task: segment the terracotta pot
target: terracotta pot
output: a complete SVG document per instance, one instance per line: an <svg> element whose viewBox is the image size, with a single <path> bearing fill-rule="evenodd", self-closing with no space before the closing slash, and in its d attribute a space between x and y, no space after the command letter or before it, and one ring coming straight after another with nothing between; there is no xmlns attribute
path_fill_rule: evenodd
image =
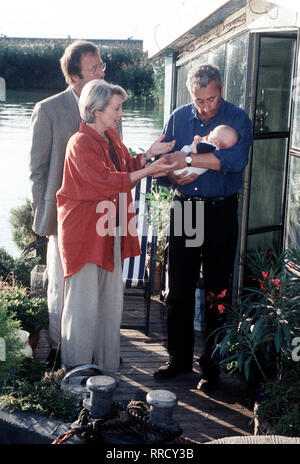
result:
<svg viewBox="0 0 300 464"><path fill-rule="evenodd" d="M39 341L40 335L40 331L37 331L34 335L30 335L28 341L30 345L33 350L36 348Z"/></svg>
<svg viewBox="0 0 300 464"><path fill-rule="evenodd" d="M160 291L161 285L162 268L161 264L156 264L155 268L154 279L154 291Z"/></svg>

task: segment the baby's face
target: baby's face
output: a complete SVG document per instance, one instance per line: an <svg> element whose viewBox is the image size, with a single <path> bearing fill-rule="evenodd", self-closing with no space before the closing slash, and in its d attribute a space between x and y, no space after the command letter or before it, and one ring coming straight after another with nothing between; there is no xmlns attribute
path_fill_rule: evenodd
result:
<svg viewBox="0 0 300 464"><path fill-rule="evenodd" d="M223 143L227 140L224 138L224 139L220 137L220 136L216 131L212 131L208 136L207 138L208 142L209 142L214 145L220 150L226 148L226 143Z"/></svg>
<svg viewBox="0 0 300 464"><path fill-rule="evenodd" d="M237 143L238 140L236 134L231 131L221 127L217 127L208 135L207 140L211 143L215 145L219 150L221 150L229 148L233 146Z"/></svg>

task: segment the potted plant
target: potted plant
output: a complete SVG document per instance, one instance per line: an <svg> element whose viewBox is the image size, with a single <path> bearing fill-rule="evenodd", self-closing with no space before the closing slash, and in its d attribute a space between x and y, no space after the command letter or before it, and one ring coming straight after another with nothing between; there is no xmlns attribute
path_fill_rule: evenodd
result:
<svg viewBox="0 0 300 464"><path fill-rule="evenodd" d="M33 350L36 346L39 339L39 333L41 329L48 329L48 313L47 298L41 298L31 297L29 293L23 288L16 286L5 287L5 290L0 290L0 300L6 303L8 313L12 316L13 319L20 321L22 329L30 333L29 342Z"/></svg>
<svg viewBox="0 0 300 464"><path fill-rule="evenodd" d="M283 373L283 359L291 356L293 340L299 335L300 327L300 254L298 249L291 249L279 254L270 251L262 252L256 252L248 256L248 264L253 273L252 279L255 286L246 288L242 297L231 306L223 302L224 294L209 296L222 312L226 312L226 323L216 331L216 345L215 352L220 352L222 365L230 365L230 371L238 369L244 376L249 386L249 392L257 394L261 388L261 384L265 384L269 381L281 381Z"/></svg>
<svg viewBox="0 0 300 464"><path fill-rule="evenodd" d="M283 436L300 437L300 361L296 362L288 356L283 357L283 369L281 379L269 380L263 385L264 396L262 401L258 402L255 411L255 421L257 434L270 434Z"/></svg>
<svg viewBox="0 0 300 464"><path fill-rule="evenodd" d="M152 234L157 238L156 245L155 259L156 265L155 264L154 288L156 291L160 291L162 273L165 260L169 220L170 207L172 200L172 193L168 188L158 185L154 178L152 185L151 193L145 195L148 207L148 219L152 229Z"/></svg>
<svg viewBox="0 0 300 464"><path fill-rule="evenodd" d="M0 300L0 391L6 384L8 378L16 372L22 360L22 349L23 345L19 337L20 322L15 320L9 312L7 308L7 304L3 301Z"/></svg>

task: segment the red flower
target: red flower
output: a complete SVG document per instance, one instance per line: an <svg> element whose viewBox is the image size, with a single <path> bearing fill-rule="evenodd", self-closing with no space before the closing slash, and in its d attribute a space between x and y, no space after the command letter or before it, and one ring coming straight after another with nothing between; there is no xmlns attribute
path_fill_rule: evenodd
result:
<svg viewBox="0 0 300 464"><path fill-rule="evenodd" d="M280 290L281 286L280 279L276 278L277 279L271 279L271 280L274 285L276 290Z"/></svg>
<svg viewBox="0 0 300 464"><path fill-rule="evenodd" d="M224 289L224 291L223 289L219 295L216 295L218 296L216 297L221 299L225 297L227 293L227 289Z"/></svg>
<svg viewBox="0 0 300 464"><path fill-rule="evenodd" d="M263 279L266 280L269 275L269 273L267 272L262 272Z"/></svg>
<svg viewBox="0 0 300 464"><path fill-rule="evenodd" d="M218 304L217 309L218 307L218 311L222 314L224 312L225 308L226 307L222 304Z"/></svg>

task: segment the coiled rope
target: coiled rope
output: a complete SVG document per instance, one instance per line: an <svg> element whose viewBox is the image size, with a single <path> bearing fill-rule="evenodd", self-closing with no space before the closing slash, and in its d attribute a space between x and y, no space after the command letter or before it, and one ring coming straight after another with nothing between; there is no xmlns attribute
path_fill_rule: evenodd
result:
<svg viewBox="0 0 300 464"><path fill-rule="evenodd" d="M90 444L105 443L105 433L126 433L131 432L137 435L141 438L143 443L151 444L168 443L179 443L200 444L188 438L181 437L182 429L180 428L174 431L164 429L153 424L149 419L149 407L145 405L142 401L137 401L131 400L127 406L119 402L113 402L112 410L106 416L99 419L91 420L88 409L83 408L80 412L76 423L78 425L64 433L59 435L51 444L64 444L71 438L75 436L79 436L84 439L86 444Z"/></svg>

